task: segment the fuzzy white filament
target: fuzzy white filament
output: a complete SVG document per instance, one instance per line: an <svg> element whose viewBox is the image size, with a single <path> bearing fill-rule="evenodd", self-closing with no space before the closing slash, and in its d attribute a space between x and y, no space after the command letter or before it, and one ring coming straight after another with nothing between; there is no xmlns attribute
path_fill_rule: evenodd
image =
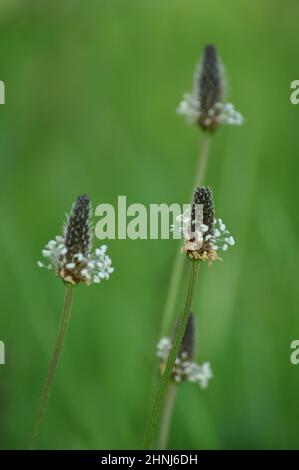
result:
<svg viewBox="0 0 299 470"><path fill-rule="evenodd" d="M176 359L172 375L175 382L178 383L185 379L191 382L197 383L202 389L207 388L209 381L213 376L212 370L209 362L205 362L201 365L198 364L185 358L184 353L183 353L182 357ZM162 337L157 346L157 355L160 359L161 363L166 363L172 346L172 340L168 337Z"/></svg>
<svg viewBox="0 0 299 470"><path fill-rule="evenodd" d="M213 234L205 234L208 230L208 226L199 222L202 222L195 219L195 229L193 233L191 226L191 212L189 208L183 213L176 217L176 223L171 226L170 230L182 235L187 245L187 249L194 250L200 249L204 241L208 241L211 245L213 250L217 251L218 249L222 249L223 251L227 251L229 247L235 245L235 241L229 230L226 227L221 218L213 220Z"/></svg>
<svg viewBox="0 0 299 470"><path fill-rule="evenodd" d="M78 263L72 262L68 263L66 256L68 251L65 245L64 237L58 236L53 240L49 241L42 253L47 262L45 263L38 261L38 267L46 267L47 269L54 270L57 274L64 268L71 272L75 272L78 268L78 264L80 264L80 275L82 279L86 284L99 283L103 280L108 279L110 275L114 270L111 259L107 254L107 246L103 245L95 250L95 252L84 255L81 253L76 253L74 257Z"/></svg>
<svg viewBox="0 0 299 470"><path fill-rule="evenodd" d="M219 124L234 125L239 126L244 123L244 119L240 112L237 111L232 103L223 103L219 102L214 105L214 107L210 108L208 112L208 117L206 117L204 123L207 128L214 122ZM177 108L177 114L185 116L187 124L195 124L204 113L200 110L201 108L200 102L194 93L185 93L182 100Z"/></svg>

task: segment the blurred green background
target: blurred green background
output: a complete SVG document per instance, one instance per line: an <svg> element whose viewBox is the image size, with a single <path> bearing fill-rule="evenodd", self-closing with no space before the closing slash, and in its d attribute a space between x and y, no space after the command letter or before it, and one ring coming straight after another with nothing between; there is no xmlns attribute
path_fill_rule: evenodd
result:
<svg viewBox="0 0 299 470"><path fill-rule="evenodd" d="M187 202L193 180L201 134L194 126L189 126L174 112L183 92L191 89L194 67L206 42L217 45L229 78L229 98L246 118L245 126L222 128L213 138L206 182L213 187L217 212L225 221L238 242L221 263L202 266L193 309L198 319L198 362L210 360L215 376L206 392L189 383L179 387L170 438L170 448L229 449L299 448L298 408L299 368L290 364L290 342L299 337L298 301L296 295L299 223L295 203L298 197L298 134L299 108L290 104L290 82L299 78L297 36L299 8L298 2L261 0L243 1L156 0L0 1L0 78L6 84L6 104L0 107L0 229L1 290L0 338L6 344L6 365L0 366L0 446L4 449L27 448L39 396L56 336L65 287L50 273L35 266L45 243L60 231L64 215L77 195L87 191L95 206L103 202L115 204L119 195L126 195L129 203ZM116 270L109 282L87 288L76 288L71 322L41 438L41 448L75 449L140 448L153 392L153 377L157 367L155 352L172 263L177 249L176 241L112 240L107 243ZM182 285L178 313L182 310L186 284Z"/></svg>

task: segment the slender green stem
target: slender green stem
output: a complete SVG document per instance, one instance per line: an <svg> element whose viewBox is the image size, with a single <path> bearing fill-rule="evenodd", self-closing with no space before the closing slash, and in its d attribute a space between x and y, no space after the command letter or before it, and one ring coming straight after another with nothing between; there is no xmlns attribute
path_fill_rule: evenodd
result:
<svg viewBox="0 0 299 470"><path fill-rule="evenodd" d="M52 356L47 376L45 382L44 387L34 423L30 446L30 449L36 449L38 445L39 436L44 417L48 404L50 394L53 384L59 360L61 356L64 340L69 322L73 292L73 287L67 287L66 290L64 303L60 325L55 347Z"/></svg>
<svg viewBox="0 0 299 470"><path fill-rule="evenodd" d="M204 180L206 175L207 169L208 160L210 143L211 139L211 136L209 132L205 132L203 138L201 142L198 161L197 166L196 174L194 183L194 187L203 185ZM193 192L192 195L193 197Z"/></svg>
<svg viewBox="0 0 299 470"><path fill-rule="evenodd" d="M162 413L162 416L160 425L160 429L158 445L159 449L166 449L167 447L170 428L172 414L175 397L176 391L176 383L170 383L168 388L164 409Z"/></svg>
<svg viewBox="0 0 299 470"><path fill-rule="evenodd" d="M164 403L171 374L181 345L188 321L193 296L197 278L198 268L198 262L192 260L187 296L184 311L179 323L175 339L167 361L165 369L160 381L151 414L150 419L145 438L144 449L150 449L156 430L162 407Z"/></svg>
<svg viewBox="0 0 299 470"><path fill-rule="evenodd" d="M169 286L167 294L165 307L162 315L161 336L165 335L169 328L177 303L177 299L184 268L185 258L181 253L180 249L177 249L174 260L170 280Z"/></svg>
<svg viewBox="0 0 299 470"><path fill-rule="evenodd" d="M177 302L177 298L182 277L185 258L181 255L180 250L177 250L171 274L169 286L166 298L166 302L162 316L161 332L161 336L166 332L173 317ZM197 166L196 175L191 197L192 200L194 187L203 185L207 169L209 150L211 137L209 132L205 132L201 141Z"/></svg>

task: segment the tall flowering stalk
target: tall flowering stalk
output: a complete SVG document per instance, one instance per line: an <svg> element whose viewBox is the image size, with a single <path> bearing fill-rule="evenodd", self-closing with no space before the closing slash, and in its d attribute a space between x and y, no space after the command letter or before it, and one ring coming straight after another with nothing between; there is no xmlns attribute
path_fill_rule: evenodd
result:
<svg viewBox="0 0 299 470"><path fill-rule="evenodd" d="M226 82L224 68L219 59L216 48L212 45L207 45L204 50L202 58L195 70L193 88L190 93L185 93L177 109L177 113L184 116L188 124L196 124L203 132L195 176L194 187L203 185L206 175L211 139L215 131L223 125L235 125L240 126L244 121L242 115L236 111L232 103L225 102L226 86ZM178 251L173 264L164 310L162 317L161 334L165 334L165 332L171 322L177 307L177 297L182 278L184 262Z"/></svg>
<svg viewBox="0 0 299 470"><path fill-rule="evenodd" d="M198 262L191 262L190 275L187 296L184 312L180 320L176 336L169 354L158 388L155 398L144 442L144 449L150 449L155 435L162 407L164 403L167 392L168 386L176 359L181 345L187 324L189 312L191 307L198 273Z"/></svg>
<svg viewBox="0 0 299 470"><path fill-rule="evenodd" d="M73 288L80 283L88 285L95 283L100 283L103 279L108 279L113 270L111 259L106 253L107 249L104 245L92 252L92 239L91 208L90 201L87 195L81 195L76 200L66 221L63 232L63 236L58 236L54 239L49 241L42 253L47 262L38 262L39 267L44 267L50 270L54 270L55 274L63 281L66 286L65 299L56 344L53 352L35 420L31 440L30 449L37 449L40 432L60 358L67 329L69 323L73 293Z"/></svg>
<svg viewBox="0 0 299 470"><path fill-rule="evenodd" d="M171 377L178 378L182 376L182 371L177 373L176 362L180 357L180 353L187 326L197 279L199 263L206 261L210 264L220 259L217 252L221 249L225 252L229 245L234 245L234 239L227 230L221 219L216 220L214 210L213 195L211 189L206 187L197 187L194 193L193 202L190 211L179 216L180 224L180 231L184 236L185 241L182 252L186 254L190 264L190 273L186 300L183 314L179 320L175 336L172 342L155 398L148 426L146 433L144 445L145 449L151 448L156 431L162 407L163 407L167 393L168 387ZM221 231L218 227L220 221L221 225Z"/></svg>

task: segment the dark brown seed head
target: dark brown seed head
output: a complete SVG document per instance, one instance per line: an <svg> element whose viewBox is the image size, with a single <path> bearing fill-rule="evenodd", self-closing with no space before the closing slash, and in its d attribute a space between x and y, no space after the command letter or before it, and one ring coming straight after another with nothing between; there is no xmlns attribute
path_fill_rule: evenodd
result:
<svg viewBox="0 0 299 470"><path fill-rule="evenodd" d="M198 78L199 99L201 107L201 111L204 113L208 113L209 110L214 107L216 103L222 101L223 97L223 89L220 66L217 54L216 48L212 45L207 45L204 51L202 65L200 74Z"/></svg>
<svg viewBox="0 0 299 470"><path fill-rule="evenodd" d="M217 248L214 247L214 241L215 230L214 232L215 219L213 199L213 195L211 189L208 187L197 187L194 193L191 214L191 232L189 240L186 240L182 251L186 253L189 259L199 261L208 261L210 264L215 261L220 259L217 254ZM202 223L205 226L201 226Z"/></svg>
<svg viewBox="0 0 299 470"><path fill-rule="evenodd" d="M219 109L224 97L224 83L221 63L218 58L216 48L212 45L207 45L204 50L202 62L199 68L198 74L196 82L197 97L199 105L199 109L200 115L198 119L198 125L204 130L212 132L220 125L218 117L220 111Z"/></svg>
<svg viewBox="0 0 299 470"><path fill-rule="evenodd" d="M215 219L213 197L212 190L208 187L197 187L194 193L191 218L192 230L193 232L195 228L196 210L196 205L202 205L201 211L202 217L202 223L208 227L207 231L203 233L204 239L208 235L213 236L214 230L214 217Z"/></svg>
<svg viewBox="0 0 299 470"><path fill-rule="evenodd" d="M67 250L66 258L68 262L74 262L74 255L80 253L85 256L89 253L91 237L90 230L90 201L88 196L85 194L78 197L75 202L65 228L65 243Z"/></svg>
<svg viewBox="0 0 299 470"><path fill-rule="evenodd" d="M192 313L190 313L180 349L176 359L174 367L172 371L172 378L176 383L184 381L188 378L188 368L193 361L195 353L195 319ZM173 333L172 343L173 343L178 329L179 323L179 319Z"/></svg>
<svg viewBox="0 0 299 470"><path fill-rule="evenodd" d="M178 354L178 358L184 361L191 361L194 359L195 351L195 319L194 315L190 312L187 325L184 336L182 342L180 350ZM178 327L178 321L174 332L174 336L176 335Z"/></svg>

